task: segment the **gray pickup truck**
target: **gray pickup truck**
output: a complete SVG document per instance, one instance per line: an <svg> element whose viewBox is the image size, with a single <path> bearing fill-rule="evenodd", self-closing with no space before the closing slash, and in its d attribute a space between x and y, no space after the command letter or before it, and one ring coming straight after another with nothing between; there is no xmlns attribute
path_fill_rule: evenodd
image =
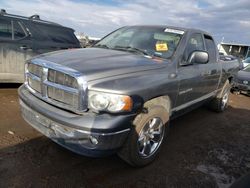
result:
<svg viewBox="0 0 250 188"><path fill-rule="evenodd" d="M91 48L67 50L43 54L26 62L25 69L26 81L19 89L20 104L23 117L30 125L60 145L82 155L96 157L116 153L129 164L136 166L143 166L153 161L169 132L169 120L174 118L203 104L207 104L210 108L218 112L224 111L227 105L230 88L230 83L235 73L239 68L239 61L225 62L219 60L218 52L214 40L208 33L199 30L162 26L130 26L118 29L105 37Z"/></svg>

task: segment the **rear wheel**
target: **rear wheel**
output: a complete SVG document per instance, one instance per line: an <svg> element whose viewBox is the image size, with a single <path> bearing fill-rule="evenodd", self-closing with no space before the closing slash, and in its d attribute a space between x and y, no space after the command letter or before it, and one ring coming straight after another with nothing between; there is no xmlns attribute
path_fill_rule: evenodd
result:
<svg viewBox="0 0 250 188"><path fill-rule="evenodd" d="M227 80L223 87L222 91L221 92L216 98L212 100L209 104L210 109L211 109L217 112L222 112L228 107L229 95L231 87L229 81Z"/></svg>
<svg viewBox="0 0 250 188"><path fill-rule="evenodd" d="M235 88L231 88L231 90L230 90L232 94L239 95L240 95L240 91L239 90Z"/></svg>
<svg viewBox="0 0 250 188"><path fill-rule="evenodd" d="M121 150L118 154L121 158L131 165L134 166L144 166L148 164L154 160L157 155L164 140L166 136L166 132L168 132L168 127L166 124L168 120L168 113L163 107L159 106L154 106L149 108L148 109L148 113L142 113L137 116L134 121L134 127L131 131L129 136L125 144Z"/></svg>

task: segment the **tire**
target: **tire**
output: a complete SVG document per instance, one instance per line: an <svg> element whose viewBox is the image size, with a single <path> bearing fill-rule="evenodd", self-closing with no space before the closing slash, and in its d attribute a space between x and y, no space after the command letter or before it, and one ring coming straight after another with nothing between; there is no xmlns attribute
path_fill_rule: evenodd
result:
<svg viewBox="0 0 250 188"><path fill-rule="evenodd" d="M209 105L208 105L210 109L216 112L221 112L225 111L228 106L229 95L231 88L231 86L228 80L227 80L223 87L222 91L220 92L218 96L211 101L210 101Z"/></svg>
<svg viewBox="0 0 250 188"><path fill-rule="evenodd" d="M138 115L133 122L133 129L131 130L127 140L122 149L118 153L119 157L121 158L129 164L136 167L141 167L146 165L152 162L158 154L162 144L164 141L170 127L166 125L169 119L168 113L164 107L158 106L153 106L147 108L147 113L142 113Z"/></svg>
<svg viewBox="0 0 250 188"><path fill-rule="evenodd" d="M232 87L230 91L232 94L236 95L240 95L240 91L239 90Z"/></svg>

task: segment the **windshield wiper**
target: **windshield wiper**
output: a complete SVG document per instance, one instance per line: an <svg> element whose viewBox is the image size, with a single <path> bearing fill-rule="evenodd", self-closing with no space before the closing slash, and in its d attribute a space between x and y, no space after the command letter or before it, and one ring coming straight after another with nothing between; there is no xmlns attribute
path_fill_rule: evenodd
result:
<svg viewBox="0 0 250 188"><path fill-rule="evenodd" d="M148 56L153 56L151 55L145 51L145 50L129 46L116 46L113 48L111 49L121 50L134 52L138 52Z"/></svg>
<svg viewBox="0 0 250 188"><path fill-rule="evenodd" d="M109 49L111 48L104 44L96 44L98 45L95 45L92 47L96 47Z"/></svg>

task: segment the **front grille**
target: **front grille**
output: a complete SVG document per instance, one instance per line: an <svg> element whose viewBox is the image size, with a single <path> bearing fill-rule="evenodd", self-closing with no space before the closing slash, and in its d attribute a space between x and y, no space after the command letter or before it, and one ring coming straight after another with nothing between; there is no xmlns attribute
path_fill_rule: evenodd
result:
<svg viewBox="0 0 250 188"><path fill-rule="evenodd" d="M65 104L70 105L74 108L77 108L78 104L78 95L73 93L68 92L64 90L55 88L56 87L48 86L47 91L49 92L47 93L49 98L53 99L59 102L61 102Z"/></svg>
<svg viewBox="0 0 250 188"><path fill-rule="evenodd" d="M37 92L41 93L41 81L38 79L34 79L33 77L33 79L30 77L28 77L27 80L29 82L27 82L29 86Z"/></svg>
<svg viewBox="0 0 250 188"><path fill-rule="evenodd" d="M42 66L41 66L34 64L29 63L27 69L28 67L28 71L32 74L40 78L41 78L43 69L42 70Z"/></svg>
<svg viewBox="0 0 250 188"><path fill-rule="evenodd" d="M242 80L238 79L238 83L245 85L250 85L250 81L244 80Z"/></svg>
<svg viewBox="0 0 250 188"><path fill-rule="evenodd" d="M32 61L27 63L25 72L26 76L26 85L29 90L35 95L45 101L54 105L77 113L81 113L87 110L86 106L85 96L86 84L84 84L83 79L78 79L83 77L82 75L74 70L47 61L41 60Z"/></svg>
<svg viewBox="0 0 250 188"><path fill-rule="evenodd" d="M77 88L78 86L76 78L73 77L68 75L61 72L56 71L56 70L49 69L48 74L48 80L51 82L63 85L74 88Z"/></svg>

